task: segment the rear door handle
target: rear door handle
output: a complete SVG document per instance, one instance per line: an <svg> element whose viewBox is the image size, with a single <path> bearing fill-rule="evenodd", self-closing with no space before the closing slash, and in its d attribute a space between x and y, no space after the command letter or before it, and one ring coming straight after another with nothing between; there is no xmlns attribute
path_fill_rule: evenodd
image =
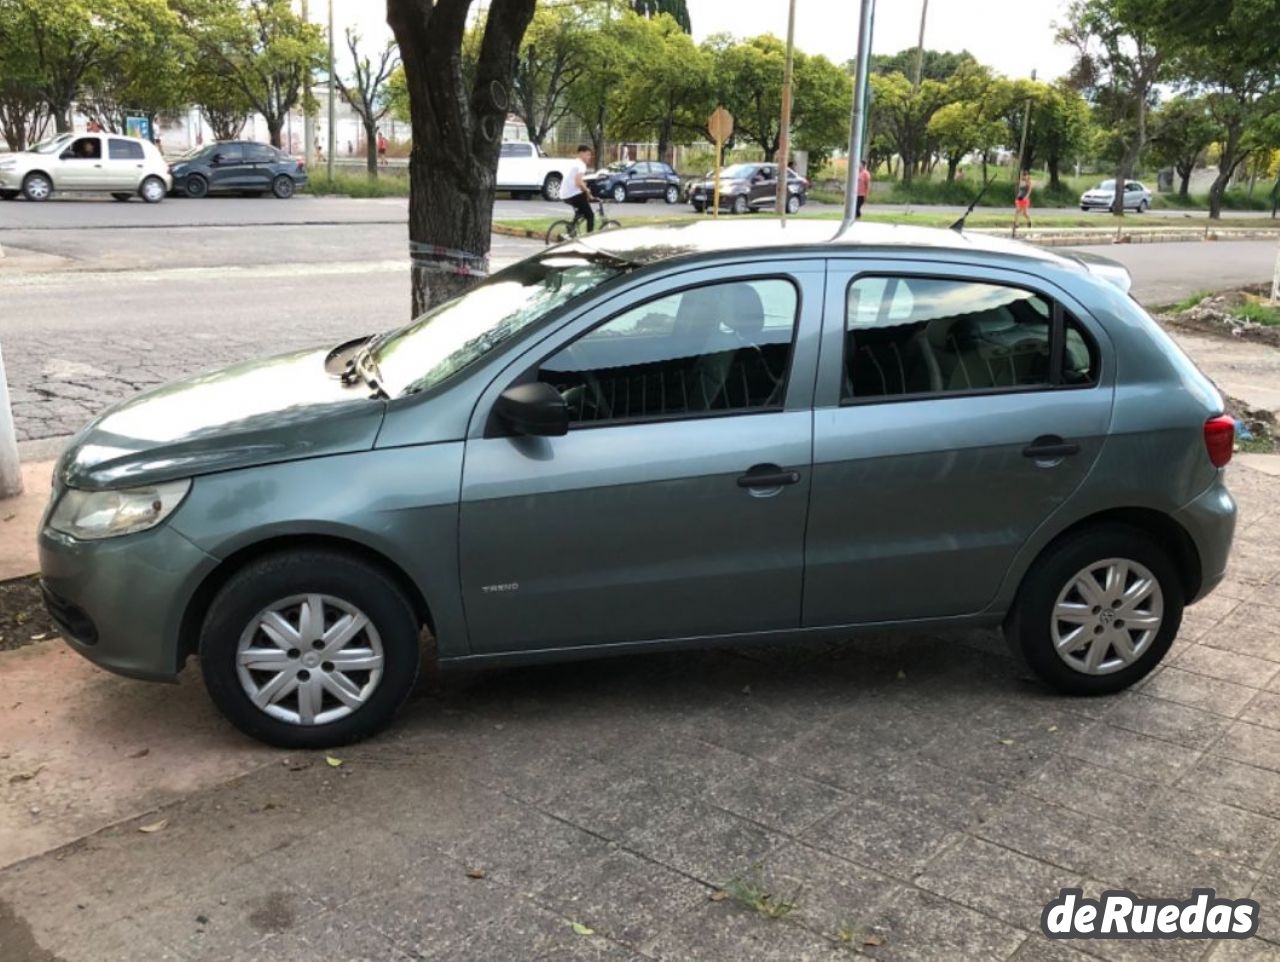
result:
<svg viewBox="0 0 1280 962"><path fill-rule="evenodd" d="M1054 435L1045 435L1037 438L1022 450L1022 456L1037 460L1054 460L1078 454L1080 450L1080 444L1064 441L1061 437Z"/></svg>
<svg viewBox="0 0 1280 962"><path fill-rule="evenodd" d="M786 471L775 465L758 465L753 467L737 479L737 486L747 489L774 488L797 483L802 479L798 471Z"/></svg>

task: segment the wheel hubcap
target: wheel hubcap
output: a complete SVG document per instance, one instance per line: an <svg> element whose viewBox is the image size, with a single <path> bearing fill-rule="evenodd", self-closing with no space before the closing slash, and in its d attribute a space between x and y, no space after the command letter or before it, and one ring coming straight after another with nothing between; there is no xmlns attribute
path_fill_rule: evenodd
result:
<svg viewBox="0 0 1280 962"><path fill-rule="evenodd" d="M160 196L161 190L160 186L156 182L150 181L145 184L143 189L144 197L150 200L153 200Z"/></svg>
<svg viewBox="0 0 1280 962"><path fill-rule="evenodd" d="M47 196L49 189L48 182L42 178L35 178L29 184L29 191L32 196L39 198Z"/></svg>
<svg viewBox="0 0 1280 962"><path fill-rule="evenodd" d="M377 688L383 673L384 655L379 633L366 615L350 603L329 595L310 594L285 598L262 610L242 633L237 648L237 675L245 693L256 707L273 718L295 725L323 725L340 719L363 707Z"/></svg>
<svg viewBox="0 0 1280 962"><path fill-rule="evenodd" d="M1122 670L1141 658L1155 641L1163 620L1163 597L1159 582L1150 570L1135 561L1124 559L1107 559L1090 565L1077 572L1058 596L1051 618L1051 635L1056 652L1069 667L1084 674L1103 675Z"/></svg>

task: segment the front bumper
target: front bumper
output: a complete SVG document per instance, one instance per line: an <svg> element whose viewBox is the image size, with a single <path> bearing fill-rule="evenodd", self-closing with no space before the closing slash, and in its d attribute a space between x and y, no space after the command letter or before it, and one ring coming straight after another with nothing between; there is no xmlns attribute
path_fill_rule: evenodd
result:
<svg viewBox="0 0 1280 962"><path fill-rule="evenodd" d="M1199 588L1194 597L1188 599L1188 605L1204 598L1222 581L1226 571L1235 530L1237 510L1235 502L1226 487L1220 471L1219 477L1207 490L1171 516L1190 534L1199 556L1201 576Z"/></svg>
<svg viewBox="0 0 1280 962"><path fill-rule="evenodd" d="M21 175L18 171L10 169L0 170L0 189L11 190L21 190Z"/></svg>
<svg viewBox="0 0 1280 962"><path fill-rule="evenodd" d="M149 531L98 541L79 541L43 527L38 540L42 587L51 616L58 623L70 647L99 666L119 674L147 680L174 680L186 656L180 645L181 621L196 587L218 563L165 523Z"/></svg>

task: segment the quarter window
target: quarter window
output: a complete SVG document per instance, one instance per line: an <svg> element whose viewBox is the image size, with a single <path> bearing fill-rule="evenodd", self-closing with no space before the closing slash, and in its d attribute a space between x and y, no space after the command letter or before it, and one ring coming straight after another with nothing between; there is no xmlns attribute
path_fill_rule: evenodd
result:
<svg viewBox="0 0 1280 962"><path fill-rule="evenodd" d="M798 299L793 283L778 278L705 285L650 301L607 321L542 363L537 377L559 389L569 405L571 423L677 418L728 412L776 409L782 406L791 358Z"/></svg>
<svg viewBox="0 0 1280 962"><path fill-rule="evenodd" d="M109 159L114 160L144 160L144 155L142 145L134 141L112 138L108 141Z"/></svg>
<svg viewBox="0 0 1280 962"><path fill-rule="evenodd" d="M1063 384L1084 386L1096 380L1096 353L1077 323L1042 295L1022 288L961 280L912 277L864 277L852 282L847 291L843 399L854 401L882 397L1025 389ZM1057 323L1063 325L1060 339L1053 335ZM1061 364L1052 360L1058 350Z"/></svg>

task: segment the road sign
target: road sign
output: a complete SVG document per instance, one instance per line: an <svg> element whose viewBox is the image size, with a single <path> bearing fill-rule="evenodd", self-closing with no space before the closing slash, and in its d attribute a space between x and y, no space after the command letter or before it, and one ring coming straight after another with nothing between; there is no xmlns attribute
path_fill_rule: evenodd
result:
<svg viewBox="0 0 1280 962"><path fill-rule="evenodd" d="M734 128L734 119L731 113L721 105L711 115L707 123L707 129L713 140L721 144L732 136Z"/></svg>

